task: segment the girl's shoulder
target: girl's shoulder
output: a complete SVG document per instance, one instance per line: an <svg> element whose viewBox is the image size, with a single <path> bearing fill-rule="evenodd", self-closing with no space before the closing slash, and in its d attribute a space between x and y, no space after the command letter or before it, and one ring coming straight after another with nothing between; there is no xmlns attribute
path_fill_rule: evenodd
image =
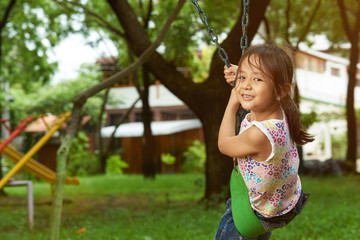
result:
<svg viewBox="0 0 360 240"><path fill-rule="evenodd" d="M275 118L269 119L262 121L259 122L259 123L267 128L276 129L282 130L285 131L287 124L288 124L286 115L284 111L282 109L282 118Z"/></svg>

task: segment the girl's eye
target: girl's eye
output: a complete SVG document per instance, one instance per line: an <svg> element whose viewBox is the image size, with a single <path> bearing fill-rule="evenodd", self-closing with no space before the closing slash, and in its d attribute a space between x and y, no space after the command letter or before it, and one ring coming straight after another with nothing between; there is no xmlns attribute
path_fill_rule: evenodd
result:
<svg viewBox="0 0 360 240"><path fill-rule="evenodd" d="M263 81L259 78L254 78L254 81L258 82L261 81Z"/></svg>
<svg viewBox="0 0 360 240"><path fill-rule="evenodd" d="M239 81L241 81L245 80L245 77L243 76L241 76L237 79L239 79Z"/></svg>

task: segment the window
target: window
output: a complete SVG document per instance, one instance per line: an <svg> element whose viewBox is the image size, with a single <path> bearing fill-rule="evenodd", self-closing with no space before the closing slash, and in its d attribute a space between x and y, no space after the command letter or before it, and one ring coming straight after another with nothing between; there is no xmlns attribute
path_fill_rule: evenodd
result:
<svg viewBox="0 0 360 240"><path fill-rule="evenodd" d="M135 122L142 122L143 120L142 116L142 112L136 112L135 115ZM151 121L153 121L153 112L151 112Z"/></svg>
<svg viewBox="0 0 360 240"><path fill-rule="evenodd" d="M339 68L331 67L331 75L334 76L340 76L340 69Z"/></svg>
<svg viewBox="0 0 360 240"><path fill-rule="evenodd" d="M162 111L161 114L161 119L162 121L171 120L180 120L191 119L195 119L197 118L195 114L190 110L169 110L165 111Z"/></svg>
<svg viewBox="0 0 360 240"><path fill-rule="evenodd" d="M117 114L110 114L109 117L109 125L111 126L115 125L119 122L123 115L124 114L119 113ZM124 121L127 122L127 120Z"/></svg>

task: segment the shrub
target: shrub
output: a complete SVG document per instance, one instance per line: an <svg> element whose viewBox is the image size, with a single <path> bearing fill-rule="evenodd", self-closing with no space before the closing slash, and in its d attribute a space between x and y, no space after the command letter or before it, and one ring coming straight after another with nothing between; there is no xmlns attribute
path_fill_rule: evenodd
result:
<svg viewBox="0 0 360 240"><path fill-rule="evenodd" d="M123 169L129 167L128 163L122 160L120 155L113 155L106 159L106 174L112 175L121 174L123 173Z"/></svg>
<svg viewBox="0 0 360 240"><path fill-rule="evenodd" d="M169 165L173 165L175 163L176 159L176 157L171 155L170 153L162 153L161 156L161 160L164 164Z"/></svg>
<svg viewBox="0 0 360 240"><path fill-rule="evenodd" d="M184 163L182 165L182 171L184 172L203 173L205 169L206 153L205 148L205 144L198 140L194 140L190 146L188 148L183 154L184 159Z"/></svg>
<svg viewBox="0 0 360 240"><path fill-rule="evenodd" d="M94 154L86 150L89 146L89 140L87 136L83 131L79 131L77 135L74 139L72 145L70 149L68 161L67 174L71 176L80 176L91 175L95 174L99 172L99 167L100 167L98 159Z"/></svg>
<svg viewBox="0 0 360 240"><path fill-rule="evenodd" d="M332 155L334 159L338 159L345 160L346 156L347 144L347 133L343 133L343 134L332 135L331 137L332 145Z"/></svg>

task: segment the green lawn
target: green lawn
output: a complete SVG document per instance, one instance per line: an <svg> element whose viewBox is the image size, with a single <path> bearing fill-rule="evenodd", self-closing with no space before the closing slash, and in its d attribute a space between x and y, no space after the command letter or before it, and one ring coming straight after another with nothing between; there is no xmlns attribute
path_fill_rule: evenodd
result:
<svg viewBox="0 0 360 240"><path fill-rule="evenodd" d="M82 177L80 186L66 186L62 225L61 239L66 240L76 239L97 240L195 240L211 240L217 228L218 223L224 210L225 204L212 204L208 207L200 200L204 190L204 177L200 175L180 175L160 175L154 180L144 180L142 176L132 175ZM272 239L315 239L359 239L360 233L360 176L314 178L307 176L302 178L305 193L311 191L311 197L303 213L284 229L274 230ZM29 230L27 224L27 215L25 195L26 187L6 187L5 190L9 196L0 198L0 240L38 240L47 239L49 224L51 193L50 185L46 183L34 183L35 213L35 226L33 230Z"/></svg>

